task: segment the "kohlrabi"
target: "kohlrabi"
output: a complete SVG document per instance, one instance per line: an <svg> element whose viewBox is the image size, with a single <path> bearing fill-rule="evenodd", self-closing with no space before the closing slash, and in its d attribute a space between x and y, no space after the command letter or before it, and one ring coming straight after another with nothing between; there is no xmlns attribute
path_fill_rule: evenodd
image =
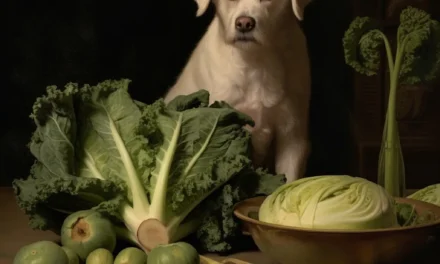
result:
<svg viewBox="0 0 440 264"><path fill-rule="evenodd" d="M104 248L113 251L116 245L116 235L112 223L98 212L94 210L81 210L83 211L78 211L68 216L63 223L61 230L61 242L63 246L72 250L84 261L91 252L99 248Z"/></svg>
<svg viewBox="0 0 440 264"><path fill-rule="evenodd" d="M394 200L381 186L362 178L354 177L343 175L332 175L328 176L318 176L305 178L292 182L280 187L265 199L259 211L259 220L265 222L287 226L317 229L359 230L370 229L387 228L397 226L397 220L394 209Z"/></svg>

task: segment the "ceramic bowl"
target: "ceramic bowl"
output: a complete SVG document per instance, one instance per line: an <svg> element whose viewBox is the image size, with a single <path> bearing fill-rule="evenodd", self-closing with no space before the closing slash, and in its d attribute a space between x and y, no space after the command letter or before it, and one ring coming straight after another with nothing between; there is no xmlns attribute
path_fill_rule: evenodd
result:
<svg viewBox="0 0 440 264"><path fill-rule="evenodd" d="M287 227L258 221L258 211L265 197L257 197L242 201L235 206L234 214L242 221L244 230L250 234L258 247L262 252L279 264L364 264L401 263L412 254L423 248L440 228L440 207L428 203L405 198L396 198L397 202L412 204L418 213L430 212L436 216L436 220L427 224L417 226L359 231L321 230Z"/></svg>

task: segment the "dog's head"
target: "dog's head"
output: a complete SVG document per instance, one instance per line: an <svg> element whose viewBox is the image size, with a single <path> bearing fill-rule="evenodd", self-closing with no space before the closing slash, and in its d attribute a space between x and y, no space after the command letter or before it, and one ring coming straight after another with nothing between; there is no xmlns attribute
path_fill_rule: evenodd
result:
<svg viewBox="0 0 440 264"><path fill-rule="evenodd" d="M195 0L198 6L197 17L205 13L211 1L213 2L216 8L216 15L220 22L223 36L226 42L241 47L247 47L257 45L264 45L270 43L269 40L273 39L273 34L284 27L283 23L292 23L285 17L291 17L296 16L297 20L302 20L305 7L313 0Z"/></svg>

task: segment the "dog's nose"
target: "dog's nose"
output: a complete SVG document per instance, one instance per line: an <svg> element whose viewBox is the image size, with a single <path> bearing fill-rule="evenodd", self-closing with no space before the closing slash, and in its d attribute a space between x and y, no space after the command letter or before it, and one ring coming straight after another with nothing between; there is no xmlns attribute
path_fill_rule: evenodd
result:
<svg viewBox="0 0 440 264"><path fill-rule="evenodd" d="M252 31L255 28L256 22L254 18L247 16L241 16L237 18L235 22L235 28L240 32L244 33Z"/></svg>

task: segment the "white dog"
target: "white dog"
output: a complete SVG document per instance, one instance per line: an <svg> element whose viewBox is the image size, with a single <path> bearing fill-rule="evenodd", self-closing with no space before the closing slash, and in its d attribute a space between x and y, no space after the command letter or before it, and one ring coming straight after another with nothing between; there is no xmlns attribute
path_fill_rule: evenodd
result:
<svg viewBox="0 0 440 264"><path fill-rule="evenodd" d="M295 180L303 176L309 152L308 133L308 124L310 89L310 76L309 61L305 37L297 20L302 20L304 8L311 0L212 0L216 8L216 14L207 31L199 43L177 81L165 97L166 103L179 95L184 95L203 89L210 91L210 101L225 101L235 108L251 116L256 123L252 130L253 161L256 166L274 166L276 173L285 174L288 182ZM195 0L198 5L197 16L201 16L209 6L210 0Z"/></svg>

